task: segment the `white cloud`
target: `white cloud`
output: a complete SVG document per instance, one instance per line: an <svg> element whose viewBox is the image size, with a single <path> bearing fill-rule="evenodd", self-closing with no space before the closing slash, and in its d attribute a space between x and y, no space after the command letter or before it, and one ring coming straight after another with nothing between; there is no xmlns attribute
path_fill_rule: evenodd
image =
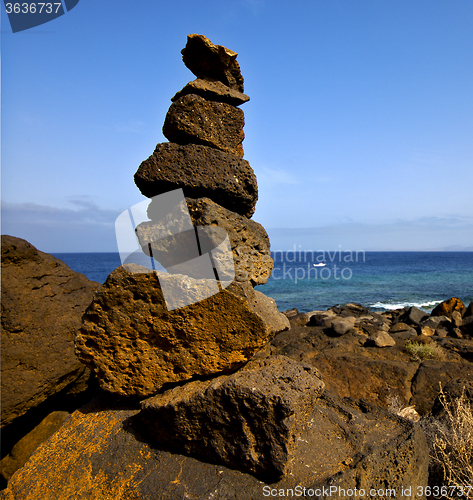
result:
<svg viewBox="0 0 473 500"><path fill-rule="evenodd" d="M267 228L273 250L291 250L295 246L304 250L315 250L320 249L329 250L338 249L340 245L345 248L381 251L447 250L449 249L464 250L473 248L473 216L450 215L443 217L424 217L408 220L400 220L374 224L352 223L335 224L322 227L300 228Z"/></svg>
<svg viewBox="0 0 473 500"><path fill-rule="evenodd" d="M8 234L25 239L41 250L48 252L85 252L116 251L115 230L114 226L116 217L120 214L119 210L102 209L86 197L78 197L69 201L76 209L60 208L32 203L12 203L2 202L1 206L2 226L2 234Z"/></svg>

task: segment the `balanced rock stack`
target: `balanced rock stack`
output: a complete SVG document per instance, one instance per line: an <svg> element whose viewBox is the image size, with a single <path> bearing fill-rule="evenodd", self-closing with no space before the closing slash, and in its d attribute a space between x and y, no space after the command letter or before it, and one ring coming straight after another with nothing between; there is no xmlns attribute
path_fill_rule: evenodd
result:
<svg viewBox="0 0 473 500"><path fill-rule="evenodd" d="M147 210L150 221L139 224L135 231L142 248L169 272L151 272L145 267L127 263L112 272L83 315L82 327L75 340L76 354L95 374L106 392L70 417L54 437L44 444L13 477L1 499L110 498L152 498L156 500L194 498L227 498L252 499L298 491L305 496L358 498L369 492L387 487L405 492L405 498L414 498L416 489L427 484L428 449L421 427L364 401L342 400L326 391L318 369L277 349L291 333L285 332L269 345L276 332L289 328L289 319L277 311L274 301L252 287L267 280L272 268L267 235L260 225L250 220L258 196L254 172L242 157L243 113L236 107L247 100L235 53L198 35L190 35L183 53L184 62L198 77L175 96L163 127L170 143L158 144L153 155L141 165L134 178L142 193L153 199ZM214 279L209 279L198 265L188 267L190 274L175 272L208 255ZM161 202L180 187L182 199L163 215ZM209 236L208 247L196 257L194 245L202 235ZM179 307L170 307L166 296L169 286L183 302ZM227 242L226 251L213 260L212 244L220 247ZM225 255L235 262L236 272L227 272ZM304 345L316 349L305 337L298 337ZM140 397L125 401L115 395ZM216 282L220 287L210 293Z"/></svg>
<svg viewBox="0 0 473 500"><path fill-rule="evenodd" d="M176 95L167 115L163 130L170 143L158 144L152 156L142 163L135 175L135 182L143 194L152 198L147 210L150 221L139 224L136 231L141 246L170 272L152 272L135 264L126 264L112 272L83 316L83 328L75 340L78 358L93 369L103 389L123 396L154 397L143 403L143 421L155 440L178 449L258 473L279 476L285 471L309 410L324 386L316 370L283 357L267 362L253 361L239 371L228 375L244 365L279 332L289 328L289 320L277 310L275 302L252 287L266 282L272 270L268 236L261 225L251 220L257 198L256 176L243 157L243 112L235 106L249 100L243 93L243 81L235 53L221 46L215 46L204 36L190 35L182 52L184 62L198 77ZM221 270L217 262L214 276L200 276L193 244L197 234L193 227L222 229L228 243L227 252L236 269L215 293L208 292ZM162 200L179 187L187 198L162 214ZM194 380L161 395L163 385L203 377L219 376L211 381ZM182 306L169 308L166 291L171 284L175 295L185 297ZM254 412L240 414L234 410L242 406L252 408ZM188 274L175 271L185 269L188 261L193 263ZM220 245L211 235L209 244ZM192 223L184 224L186 213ZM207 404L214 408L209 417ZM217 423L224 419L226 427Z"/></svg>
<svg viewBox="0 0 473 500"><path fill-rule="evenodd" d="M154 248L154 257L172 274L143 272L131 265L118 268L109 277L84 316L82 332L76 339L77 354L82 361L93 368L104 389L123 395L149 396L160 390L163 384L235 370L269 342L277 332L289 328L288 318L278 312L274 301L252 287L267 282L273 265L269 249L269 239L263 227L248 218L253 214L257 196L256 178L248 162L242 159L243 113L236 105L249 100L243 93L243 81L235 53L221 46L215 46L204 36L190 35L183 53L184 62L198 77L176 95L166 117L164 132L174 142L158 144L152 156L142 163L135 175L135 182L144 195L153 198L147 211L151 221L141 223L136 230L143 251ZM208 290L216 285L215 276L196 276L195 264L189 273L170 271L177 263L182 271L183 261L198 262L192 251L197 237L190 222L191 231L181 231L182 212L186 212L195 226L225 229L237 268L224 288L213 294ZM180 187L188 199L163 216L159 209L162 198ZM170 285L184 297L183 306L168 310L163 292Z"/></svg>

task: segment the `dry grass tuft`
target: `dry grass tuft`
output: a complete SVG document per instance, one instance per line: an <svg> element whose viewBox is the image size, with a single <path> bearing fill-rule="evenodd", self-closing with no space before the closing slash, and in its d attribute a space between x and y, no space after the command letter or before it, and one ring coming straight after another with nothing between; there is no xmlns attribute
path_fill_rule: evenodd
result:
<svg viewBox="0 0 473 500"><path fill-rule="evenodd" d="M450 499L466 498L473 499L473 407L465 395L464 388L460 397L452 400L448 398L440 387L439 399L445 411L445 418L439 419L429 417L423 420L422 426L428 438L434 467L440 473L442 484L448 486L451 493L444 497Z"/></svg>
<svg viewBox="0 0 473 500"><path fill-rule="evenodd" d="M445 354L442 348L435 344L429 344L425 345L414 341L411 341L406 344L405 348L406 350L413 360L420 361L427 359L445 360Z"/></svg>

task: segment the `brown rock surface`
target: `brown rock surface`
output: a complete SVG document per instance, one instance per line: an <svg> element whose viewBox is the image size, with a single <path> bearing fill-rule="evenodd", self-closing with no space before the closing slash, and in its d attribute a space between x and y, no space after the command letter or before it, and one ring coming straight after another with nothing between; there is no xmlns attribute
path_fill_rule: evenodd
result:
<svg viewBox="0 0 473 500"><path fill-rule="evenodd" d="M242 143L245 136L243 131L244 123L244 114L242 110L229 104L209 101L202 97L194 94L188 94L175 101L168 110L163 127L163 134L169 141L179 144L200 144L216 148L227 153L243 157L243 148Z"/></svg>
<svg viewBox="0 0 473 500"><path fill-rule="evenodd" d="M273 261L271 257L269 238L263 226L252 220L224 208L213 202L209 198L193 199L187 198L187 202L191 219L195 225L204 226L217 226L225 229L228 233L233 254L237 281L250 281L254 286L266 283L270 276L273 268Z"/></svg>
<svg viewBox="0 0 473 500"><path fill-rule="evenodd" d="M396 345L379 349L367 346L366 337L358 334L354 331L339 337L333 337L331 327L293 327L291 330L279 333L271 342L271 353L284 355L298 361L308 363L318 368L328 389L343 397L365 398L377 405L388 407L390 398L399 396L405 405L414 405L421 415L427 413L430 409L438 392L439 384L460 376L472 376L473 340L445 338L439 341L445 361L433 360L413 361L404 346L410 339L402 337L404 332L394 333ZM413 341L417 341L421 336L416 335ZM431 341L433 337L425 337Z"/></svg>
<svg viewBox="0 0 473 500"><path fill-rule="evenodd" d="M45 441L61 427L66 419L71 415L67 412L63 411L55 411L47 416L30 432L17 443L15 445L9 454L4 457L0 462L0 474L8 481L15 472L25 464L31 454L39 445Z"/></svg>
<svg viewBox="0 0 473 500"><path fill-rule="evenodd" d="M268 492L305 486L306 490L325 487L366 489L366 498L370 489L392 488L398 491L412 487L412 495L404 495L405 500L414 500L416 488L427 484L428 451L424 436L419 427L404 419L362 401L343 400L324 394L318 401L314 412L308 415L308 426L302 433L295 449L292 473L267 486L252 475L233 470L223 465L214 465L186 456L157 449L146 442L137 409L128 408L120 401L98 400L73 414L60 430L38 449L23 468L16 472L5 491L0 493L1 500L54 500L66 498L77 500L128 500L133 499L174 500L214 498L248 500L268 498ZM332 498L350 498L333 494Z"/></svg>
<svg viewBox="0 0 473 500"><path fill-rule="evenodd" d="M76 338L76 351L79 359L93 369L103 389L122 395L149 396L159 391L164 383L188 380L197 375L211 375L235 369L245 363L255 352L263 347L277 332L289 326L287 318L277 311L274 301L253 290L250 284L235 284L202 301L171 311L167 310L160 284L178 284L185 293L182 297L189 303L189 295L194 294L192 299L199 300L199 293L206 291L207 282L201 282L182 276L159 273L159 280L155 273L132 273L121 266L111 273L83 317L83 326ZM216 281L207 280L210 287Z"/></svg>
<svg viewBox="0 0 473 500"><path fill-rule="evenodd" d="M177 188L182 188L186 197L195 198L207 197L222 206L241 215L248 217L253 215L258 195L256 177L248 162L237 156L223 152L211 147L191 144L187 145L181 145L170 143L157 144L154 154L141 164L134 177L136 184L144 196L152 197Z"/></svg>
<svg viewBox="0 0 473 500"><path fill-rule="evenodd" d="M100 284L88 280L84 275L74 272L65 264L51 255L41 252L24 240L10 236L2 236L2 347L1 351L2 387L2 426L10 424L15 418L22 415L48 398L78 380L85 370L74 355L74 336L80 327L82 315Z"/></svg>
<svg viewBox="0 0 473 500"><path fill-rule="evenodd" d="M289 471L299 436L307 424L307 416L311 414L324 385L316 368L293 361L285 356L272 356L266 359L251 361L241 369L230 375L224 375L211 380L190 382L181 387L177 387L142 402L141 418L148 431L160 445L168 446L174 451L181 451L214 463L219 463L269 479L276 479Z"/></svg>
<svg viewBox="0 0 473 500"><path fill-rule="evenodd" d="M273 268L273 259L271 258L269 238L263 226L252 220L226 209L207 198L196 199L186 198L187 205L193 225L198 227L198 234L201 253L210 251L221 243L222 238L217 235L208 237L209 230L216 227L224 230L222 236L228 236L233 256L235 279L240 282L249 281L255 286L266 283L270 276ZM139 224L136 229L136 233L145 253L149 255L148 245L152 245L153 257L166 268L174 263L187 261L199 257L199 252L195 242L195 231L186 231L163 238L166 233L172 225L172 221L165 218L157 222L149 221ZM156 210L154 201L151 201L147 211L149 219L159 219L159 203Z"/></svg>
<svg viewBox="0 0 473 500"><path fill-rule="evenodd" d="M182 51L182 58L185 65L199 78L208 78L220 81L229 87L240 92L244 91L243 80L238 62L236 61L237 53L220 45L213 45L209 39L202 35L194 34L190 34L187 38L187 43L185 47Z"/></svg>
<svg viewBox="0 0 473 500"><path fill-rule="evenodd" d="M188 94L195 94L211 101L221 102L236 106L240 105L250 100L249 96L227 86L221 82L216 80L202 79L197 78L187 84L171 98L173 102Z"/></svg>
<svg viewBox="0 0 473 500"><path fill-rule="evenodd" d="M430 411L439 392L440 388L440 383L444 388L447 383L453 379L461 378L473 380L473 365L466 366L460 363L440 361L436 360L424 360L421 364L412 382L413 390L413 396L411 400L411 404L415 405L419 413L424 414Z"/></svg>
<svg viewBox="0 0 473 500"><path fill-rule="evenodd" d="M449 318L452 316L453 311L459 311L461 314L466 309L462 301L458 298L453 297L442 302L435 307L431 312L431 316L445 316Z"/></svg>

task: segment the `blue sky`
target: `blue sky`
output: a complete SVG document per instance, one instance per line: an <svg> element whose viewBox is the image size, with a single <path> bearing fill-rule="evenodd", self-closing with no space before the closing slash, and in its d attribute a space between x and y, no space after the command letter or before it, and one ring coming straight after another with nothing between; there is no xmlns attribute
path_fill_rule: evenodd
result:
<svg viewBox="0 0 473 500"><path fill-rule="evenodd" d="M309 249L417 250L473 247L473 2L469 0L329 0L284 2L264 0L141 2L81 0L73 10L54 21L26 31L12 34L3 4L1 21L2 83L2 233L23 237L43 251L116 251L114 220L124 209L145 199L133 183L133 174L158 143L166 141L160 130L172 96L194 77L181 61L181 52L188 33L198 33L239 53L238 57L250 101L242 106L245 116L245 157L258 175L259 199L254 219L266 227L274 250Z"/></svg>

